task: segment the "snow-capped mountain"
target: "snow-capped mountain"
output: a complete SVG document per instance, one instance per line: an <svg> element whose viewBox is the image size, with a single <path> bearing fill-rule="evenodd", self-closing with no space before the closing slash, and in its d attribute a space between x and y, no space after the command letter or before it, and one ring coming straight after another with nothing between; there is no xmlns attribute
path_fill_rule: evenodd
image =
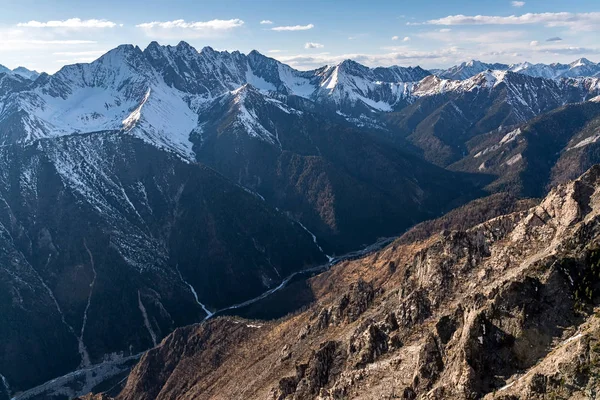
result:
<svg viewBox="0 0 600 400"><path fill-rule="evenodd" d="M447 79L462 80L470 78L486 70L496 70L516 72L535 77L551 79L586 77L592 77L600 75L600 65L592 62L584 58L581 58L569 64L562 64L558 63L546 64L540 63L534 64L527 62L513 64L509 65L497 63L490 64L474 60L454 66L446 70L436 70L435 75Z"/></svg>
<svg viewBox="0 0 600 400"><path fill-rule="evenodd" d="M60 136L76 133L122 129L145 140L170 149L187 158L192 157L188 134L197 126L197 112L217 97L248 83L260 90L288 96L296 96L323 102L344 110L355 107L388 111L407 91L402 79L417 81L429 73L419 68L404 69L399 67L371 69L350 62L314 71L300 72L254 51L247 55L236 52L218 52L207 46L199 52L184 42L176 46L160 46L154 41L144 51L131 45L120 46L91 63L66 66L54 75L41 77L27 90L21 88L3 96L4 109L9 111L0 116L0 124L9 124L23 134L16 139L25 143L39 138ZM14 134L1 140L15 140Z"/></svg>
<svg viewBox="0 0 600 400"><path fill-rule="evenodd" d="M598 93L598 78L541 78L532 76L535 69L523 63L519 68L496 64L486 64L476 61L465 63L447 71L447 75L463 77L481 71L466 79L450 79L433 75L418 67L369 68L350 60L310 71L299 71L255 51L246 55L239 52L220 52L208 47L198 51L185 42L172 46L162 46L153 41L145 50L131 45L120 46L91 63L66 66L54 75L42 75L32 83L13 73L0 84L0 142L5 144L13 142L28 143L36 139L109 130L118 130L178 154L188 160L195 160L191 136L201 137L204 111L214 107L215 102L249 85L274 102L284 104L295 112L311 111L332 117L341 116L358 127L386 130L385 115L394 112L411 112L411 105L418 102L439 102L438 96L453 97L452 113L473 123L471 110L461 104L460 97L476 95L483 104L498 105L490 111L503 113L502 117L486 117L485 128L494 129L501 124L522 123L540 113L567 103L585 100ZM245 110L237 119L254 128L243 130L249 135L277 146L277 134L254 121L252 113ZM567 67L572 74L591 73L596 64L581 59ZM422 109L423 119L429 115L428 109ZM410 126L414 128L417 120L413 120Z"/></svg>
<svg viewBox="0 0 600 400"><path fill-rule="evenodd" d="M503 127L524 123L538 115L566 104L584 101L600 94L600 80L596 78L574 78L557 80L532 77L524 74L498 70L482 72L466 80L448 80L432 75L413 86L411 104L396 113L390 114L388 127L395 131L398 138L406 138L413 144L422 150L425 158L439 165L446 166L464 156L466 143L474 137Z"/></svg>
<svg viewBox="0 0 600 400"><path fill-rule="evenodd" d="M592 77L597 76L600 72L600 65L592 62L584 58L581 58L569 64L562 64L558 63L548 64L532 64L527 62L519 64L510 65L509 70L525 74L530 76L547 78L552 79L586 77Z"/></svg>
<svg viewBox="0 0 600 400"><path fill-rule="evenodd" d="M409 96L412 85L431 74L419 67L413 68L392 67L371 69L351 60L347 60L337 65L326 67L317 73L320 78L319 87L311 97L318 102L329 105L335 110L345 114L354 114L362 112L385 111L391 111L398 106Z"/></svg>
<svg viewBox="0 0 600 400"><path fill-rule="evenodd" d="M14 69L13 68L12 73L23 77L33 81L34 80L38 78L41 74L38 72L34 70L30 70L24 67L18 67Z"/></svg>
<svg viewBox="0 0 600 400"><path fill-rule="evenodd" d="M17 75L32 81L36 79L40 76L40 73L34 70L30 70L24 67L18 67L12 70L2 65L0 65L0 74L8 74Z"/></svg>
<svg viewBox="0 0 600 400"><path fill-rule="evenodd" d="M491 64L482 62L477 60L471 60L452 67L446 70L437 71L436 75L442 78L456 80L462 80L467 79L487 70L503 70L508 68L508 65L504 64L496 63Z"/></svg>

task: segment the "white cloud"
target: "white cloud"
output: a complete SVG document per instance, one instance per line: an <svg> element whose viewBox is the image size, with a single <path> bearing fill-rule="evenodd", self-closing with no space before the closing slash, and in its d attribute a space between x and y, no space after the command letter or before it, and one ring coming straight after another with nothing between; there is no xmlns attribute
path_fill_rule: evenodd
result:
<svg viewBox="0 0 600 400"><path fill-rule="evenodd" d="M381 53L369 54L360 53L348 54L330 54L326 53L308 54L273 54L275 58L296 68L304 70L317 68L326 65L334 65L346 59L351 59L371 67L398 65L420 65L426 68L445 68L467 60L476 59L486 62L503 62L507 64L521 62L528 60L534 62L543 62L547 63L556 62L568 63L576 58L585 57L591 58L600 53L600 48L572 47L541 43L532 47L528 41L513 42L515 41L503 42L500 38L497 44L482 43L472 48L467 48L463 46L445 45L437 49L426 51L418 51L405 46L393 46L381 48Z"/></svg>
<svg viewBox="0 0 600 400"><path fill-rule="evenodd" d="M323 48L324 46L323 44L311 42L306 42L304 46L305 49L314 49Z"/></svg>
<svg viewBox="0 0 600 400"><path fill-rule="evenodd" d="M398 36L394 36L390 39L395 41L399 39L399 37Z"/></svg>
<svg viewBox="0 0 600 400"><path fill-rule="evenodd" d="M222 20L216 19L208 21L198 21L190 22L180 19L181 20L166 21L162 22L158 21L149 22L136 25L136 27L144 31L147 36L180 39L186 37L198 38L203 37L212 37L220 35L241 27L244 25L244 21L240 19L236 19Z"/></svg>
<svg viewBox="0 0 600 400"><path fill-rule="evenodd" d="M227 30L239 27L241 27L245 22L239 19L221 20L216 19L211 21L201 22L187 22L184 20L178 20L162 22L155 21L153 22L139 24L135 26L143 29L162 28L166 29L185 28L183 29L202 30L208 29L215 30Z"/></svg>
<svg viewBox="0 0 600 400"><path fill-rule="evenodd" d="M600 27L600 12L579 13L559 12L557 13L529 13L518 16L493 16L477 15L473 16L459 15L453 15L428 21L424 24L441 25L512 25L541 24L548 27L568 27L574 30L598 30Z"/></svg>
<svg viewBox="0 0 600 400"><path fill-rule="evenodd" d="M17 27L38 28L56 28L77 29L100 28L113 28L117 26L117 24L111 21L95 19L82 20L79 18L73 18L65 20L57 20L42 22L33 20L26 22L18 23Z"/></svg>
<svg viewBox="0 0 600 400"><path fill-rule="evenodd" d="M315 27L312 23L307 25L303 25L287 26L280 26L272 28L271 29L271 30L276 31L300 31L309 30Z"/></svg>
<svg viewBox="0 0 600 400"><path fill-rule="evenodd" d="M511 4L513 7L517 7L518 8L523 7L526 3L523 1L512 1Z"/></svg>
<svg viewBox="0 0 600 400"><path fill-rule="evenodd" d="M411 38L407 36L408 37L404 37L403 40L403 42L407 42L411 40Z"/></svg>
<svg viewBox="0 0 600 400"><path fill-rule="evenodd" d="M74 56L78 57L93 56L100 56L106 53L108 51L106 50L93 50L89 51L62 51L54 52L51 54L58 56Z"/></svg>
<svg viewBox="0 0 600 400"><path fill-rule="evenodd" d="M269 20L261 20L263 21L259 21L261 22L259 23L263 25L268 24L268 25L273 24L273 21Z"/></svg>
<svg viewBox="0 0 600 400"><path fill-rule="evenodd" d="M447 28L442 28L444 29L440 29L439 32L445 33L453 31L451 29Z"/></svg>
<svg viewBox="0 0 600 400"><path fill-rule="evenodd" d="M531 41L530 44L530 46L537 46L539 45L539 41L533 40L535 41Z"/></svg>

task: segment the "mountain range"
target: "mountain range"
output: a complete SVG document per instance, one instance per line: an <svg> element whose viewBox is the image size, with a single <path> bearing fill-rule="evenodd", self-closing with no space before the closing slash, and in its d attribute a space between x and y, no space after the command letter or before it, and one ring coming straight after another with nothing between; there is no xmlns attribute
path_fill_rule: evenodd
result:
<svg viewBox="0 0 600 400"><path fill-rule="evenodd" d="M204 48L198 51L185 42L169 47L153 42L145 49L130 45L119 46L89 64L68 65L52 75L0 69L0 258L0 370L6 395L23 399L82 395L106 379L121 378L143 352L156 346L176 328L203 321L279 291L294 277L316 272L377 249L421 221L433 219L476 198L495 193L512 198L545 196L551 188L575 178L600 160L597 148L600 83L596 65L584 59L568 65L551 64L552 75L539 66L468 63L434 74L419 67L369 68L351 60L303 72L254 51L246 54Z"/></svg>
<svg viewBox="0 0 600 400"><path fill-rule="evenodd" d="M477 74L486 70L503 70L520 73L535 77L554 79L580 77L600 77L600 64L594 63L585 58L581 58L569 64L554 63L550 64L546 64L540 63L534 64L527 62L513 64L489 63L473 60L457 65L445 70L430 71L441 77L449 79L467 79Z"/></svg>
<svg viewBox="0 0 600 400"><path fill-rule="evenodd" d="M30 70L24 67L18 67L12 70L2 65L0 65L0 73L11 75L15 75L31 80L33 80L38 79L36 78L40 76L40 73L34 70Z"/></svg>

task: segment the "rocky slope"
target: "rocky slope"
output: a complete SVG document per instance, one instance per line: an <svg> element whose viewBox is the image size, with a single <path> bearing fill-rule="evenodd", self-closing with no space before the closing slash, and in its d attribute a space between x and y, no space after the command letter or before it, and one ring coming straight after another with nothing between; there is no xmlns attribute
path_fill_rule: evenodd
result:
<svg viewBox="0 0 600 400"><path fill-rule="evenodd" d="M596 166L578 179L553 189L539 204L527 210L497 217L463 231L444 231L423 241L394 244L364 259L342 263L308 282L317 301L306 310L269 322L223 317L175 331L141 359L118 394L99 394L95 398L140 399L263 399L422 398L426 399L463 398L584 398L598 389L600 321L592 310L598 299L600 258L600 166Z"/></svg>
<svg viewBox="0 0 600 400"><path fill-rule="evenodd" d="M467 143L468 155L449 168L464 171L492 173L498 177L487 187L494 191L510 191L518 195L537 197L541 196L551 187L575 178L594 164L600 162L598 143L600 136L600 102L594 100L565 106L542 115L525 124L497 130L474 138Z"/></svg>

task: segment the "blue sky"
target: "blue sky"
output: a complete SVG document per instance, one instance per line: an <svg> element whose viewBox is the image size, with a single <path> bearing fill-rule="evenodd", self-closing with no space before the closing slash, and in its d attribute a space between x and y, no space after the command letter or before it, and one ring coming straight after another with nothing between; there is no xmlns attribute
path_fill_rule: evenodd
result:
<svg viewBox="0 0 600 400"><path fill-rule="evenodd" d="M315 1L229 0L213 1L171 0L98 0L94 1L82 0L0 0L0 64L13 68L20 65L52 73L65 64L91 61L110 49L124 43L131 43L144 48L154 39L162 44L175 44L183 39L199 49L207 45L219 50L248 52L254 49L301 69L308 69L352 58L369 66L388 65L420 65L426 68L444 67L472 59L494 62L569 62L584 56L595 62L600 61L600 0L544 1L465 0L461 1L424 0L398 1Z"/></svg>

